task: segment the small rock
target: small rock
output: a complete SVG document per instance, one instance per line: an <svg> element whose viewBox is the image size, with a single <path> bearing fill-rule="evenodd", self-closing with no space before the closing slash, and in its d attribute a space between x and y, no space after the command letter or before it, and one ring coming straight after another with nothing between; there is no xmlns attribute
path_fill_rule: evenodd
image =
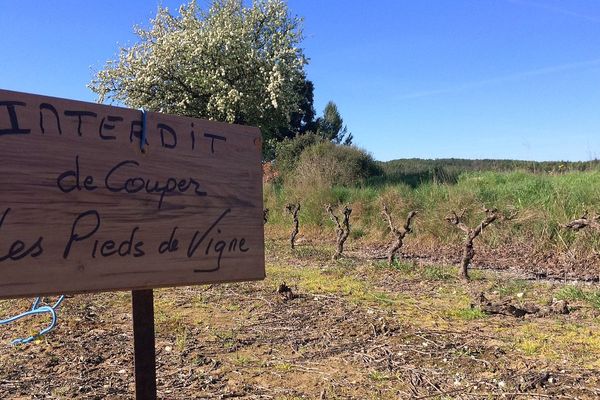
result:
<svg viewBox="0 0 600 400"><path fill-rule="evenodd" d="M524 293L522 292L520 292L515 295L519 298L522 298L524 295Z"/></svg>
<svg viewBox="0 0 600 400"><path fill-rule="evenodd" d="M170 353L172 351L172 347L170 346L166 346L165 348L165 352Z"/></svg>

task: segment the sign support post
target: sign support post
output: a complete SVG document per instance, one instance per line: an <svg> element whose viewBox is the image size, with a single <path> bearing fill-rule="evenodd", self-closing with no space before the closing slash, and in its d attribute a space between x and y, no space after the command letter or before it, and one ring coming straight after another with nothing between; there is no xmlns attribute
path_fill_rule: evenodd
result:
<svg viewBox="0 0 600 400"><path fill-rule="evenodd" d="M156 400L157 396L156 381L155 340L154 322L153 289L147 290L136 290L132 291L132 313L133 319L134 341L135 379L136 395L136 400Z"/></svg>

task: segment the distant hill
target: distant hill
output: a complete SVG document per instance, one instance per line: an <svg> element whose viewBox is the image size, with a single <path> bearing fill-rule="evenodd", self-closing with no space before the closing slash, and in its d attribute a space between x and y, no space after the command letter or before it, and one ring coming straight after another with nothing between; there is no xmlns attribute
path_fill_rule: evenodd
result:
<svg viewBox="0 0 600 400"><path fill-rule="evenodd" d="M579 171L600 170L600 160L594 160L582 162L556 161L549 161L539 162L533 161L485 159L477 160L448 158L450 159L399 159L379 163L385 175L379 179L386 182L402 182L412 186L416 186L424 182L433 181L448 183L455 183L461 173L468 172L494 171L503 172L521 170L536 173L562 173L570 171Z"/></svg>

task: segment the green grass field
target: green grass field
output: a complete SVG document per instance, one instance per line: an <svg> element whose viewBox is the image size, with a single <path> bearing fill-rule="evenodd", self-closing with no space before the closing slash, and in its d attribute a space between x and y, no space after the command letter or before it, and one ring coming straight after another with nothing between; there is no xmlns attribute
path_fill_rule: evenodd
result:
<svg viewBox="0 0 600 400"><path fill-rule="evenodd" d="M399 226L403 223L406 214L411 210L419 210L412 239L422 243L447 245L461 243L462 233L443 219L452 211L467 210L466 219L468 225L476 226L483 218L482 207L498 208L501 214L513 216L511 220L499 222L491 226L478 240L489 248L526 245L536 251L546 251L555 255L588 256L595 254L600 248L600 235L590 230L576 233L565 230L561 225L574 218L578 218L587 210L591 217L600 211L600 172L594 171L555 173L536 173L520 171L504 172L484 172L466 172L458 175L456 183L439 183L429 180L416 185L397 183L386 183L385 179L380 179L377 184L365 184L360 187L335 187L331 188L305 187L265 184L265 207L269 208L269 224L284 229L290 225L290 217L284 213L284 205L290 202L300 202L302 206L300 213L301 231L326 234L333 231L333 226L323 209L325 204L350 204L353 209L351 221L353 226L352 239L379 241L387 240L388 229L380 215L383 203L388 205Z"/></svg>

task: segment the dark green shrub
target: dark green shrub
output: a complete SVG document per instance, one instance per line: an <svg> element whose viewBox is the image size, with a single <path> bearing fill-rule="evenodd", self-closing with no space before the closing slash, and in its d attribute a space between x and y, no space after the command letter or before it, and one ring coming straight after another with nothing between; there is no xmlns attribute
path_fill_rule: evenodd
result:
<svg viewBox="0 0 600 400"><path fill-rule="evenodd" d="M285 180L292 172L296 167L302 153L306 149L324 140L319 136L311 132L305 133L307 134L299 135L291 139L285 139L275 145L275 167L280 176Z"/></svg>
<svg viewBox="0 0 600 400"><path fill-rule="evenodd" d="M381 168L375 162L370 154L354 146L338 145L328 142L319 142L303 150L293 173L293 179L296 184L305 188L329 188L335 186L354 186L364 183L367 178L382 174Z"/></svg>

